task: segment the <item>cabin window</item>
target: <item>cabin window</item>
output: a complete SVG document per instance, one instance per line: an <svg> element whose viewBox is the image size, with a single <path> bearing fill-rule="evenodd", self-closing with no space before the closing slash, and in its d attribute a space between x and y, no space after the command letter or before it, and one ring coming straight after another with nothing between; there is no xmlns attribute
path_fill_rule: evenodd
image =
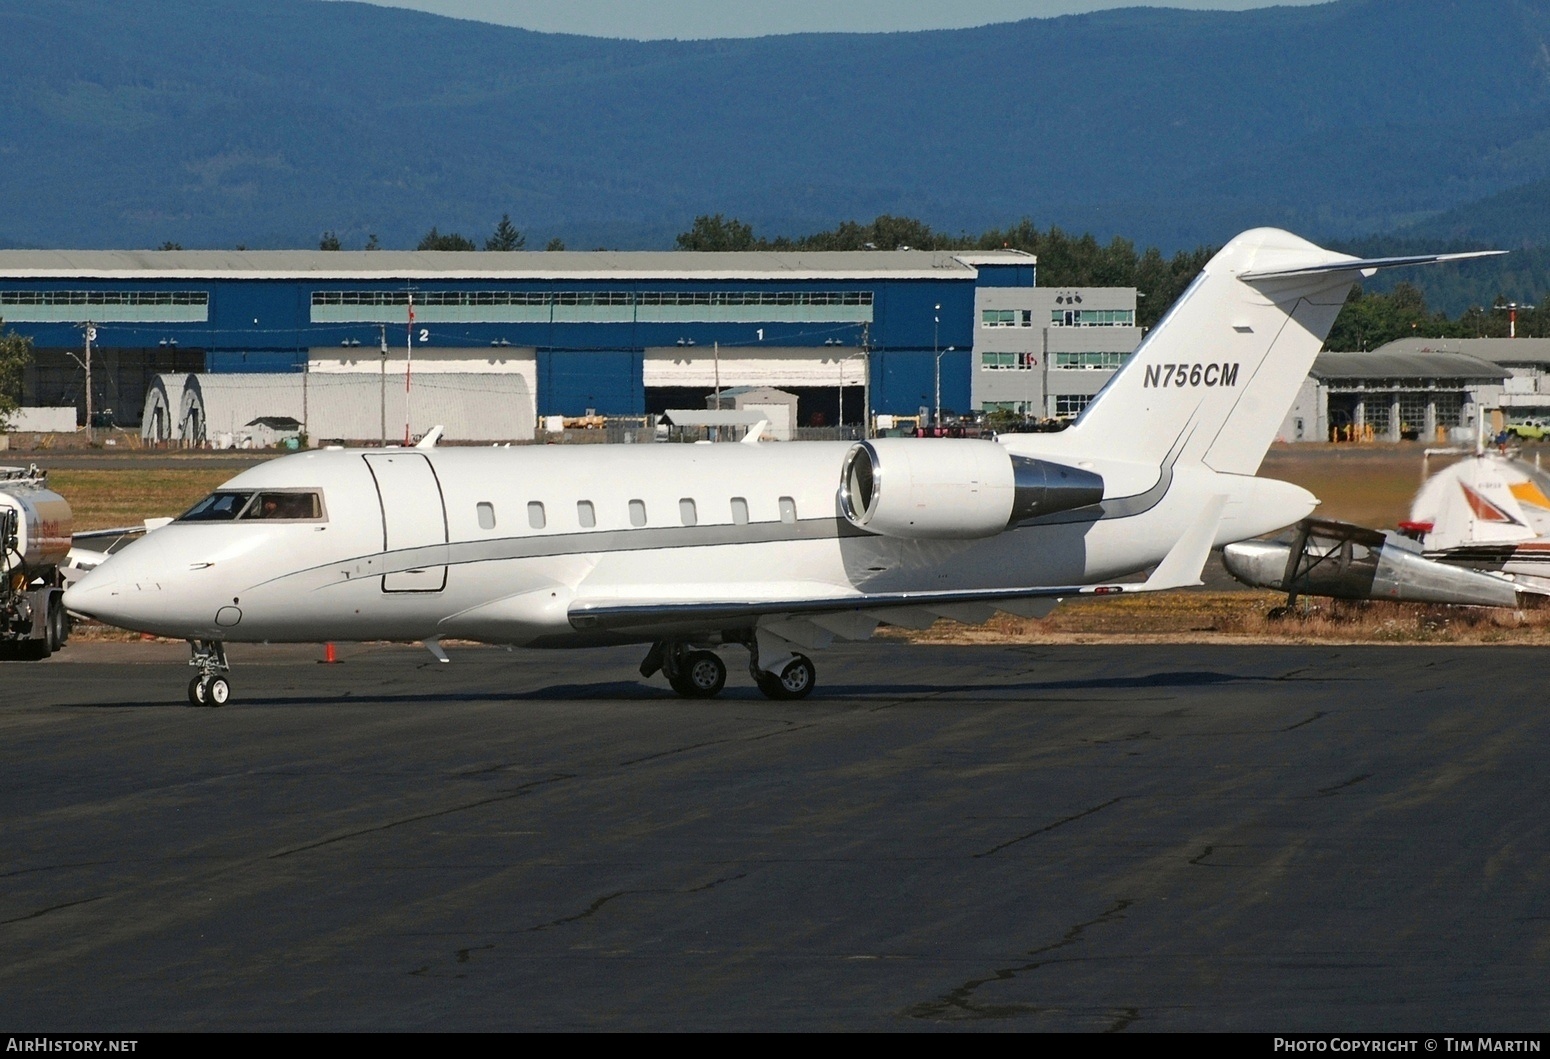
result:
<svg viewBox="0 0 1550 1059"><path fill-rule="evenodd" d="M695 501L691 498L682 498L679 502L680 517L683 525L687 527L697 525L697 514Z"/></svg>
<svg viewBox="0 0 1550 1059"><path fill-rule="evenodd" d="M300 521L320 520L323 516L320 494L308 491L274 491L257 493L237 517L242 520Z"/></svg>
<svg viewBox="0 0 1550 1059"><path fill-rule="evenodd" d="M635 527L644 527L647 522L647 514L644 501L639 499L632 499L628 503L630 524Z"/></svg>
<svg viewBox="0 0 1550 1059"><path fill-rule="evenodd" d="M749 521L749 511L747 499L740 497L733 497L731 501L731 511L733 523L737 525L747 525Z"/></svg>
<svg viewBox="0 0 1550 1059"><path fill-rule="evenodd" d="M478 502L476 508L479 528L486 530L495 529L496 522L493 504L488 502Z"/></svg>
<svg viewBox="0 0 1550 1059"><path fill-rule="evenodd" d="M780 517L782 522L794 525L797 521L797 511L794 499L790 497L779 497L779 503Z"/></svg>
<svg viewBox="0 0 1550 1059"><path fill-rule="evenodd" d="M577 503L577 511L579 524L583 528L593 528L597 524L593 502L584 500Z"/></svg>
<svg viewBox="0 0 1550 1059"><path fill-rule="evenodd" d="M545 508L542 502L533 501L527 504L528 521L531 528L536 529L545 529L546 521Z"/></svg>

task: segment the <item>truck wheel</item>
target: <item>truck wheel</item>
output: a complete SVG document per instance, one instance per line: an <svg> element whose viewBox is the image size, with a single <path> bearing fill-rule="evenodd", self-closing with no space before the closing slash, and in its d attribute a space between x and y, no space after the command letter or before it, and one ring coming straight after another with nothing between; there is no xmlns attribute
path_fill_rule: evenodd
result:
<svg viewBox="0 0 1550 1059"><path fill-rule="evenodd" d="M68 638L69 630L69 620L59 596L55 595L50 601L46 625L47 629L49 651L57 651L63 648Z"/></svg>

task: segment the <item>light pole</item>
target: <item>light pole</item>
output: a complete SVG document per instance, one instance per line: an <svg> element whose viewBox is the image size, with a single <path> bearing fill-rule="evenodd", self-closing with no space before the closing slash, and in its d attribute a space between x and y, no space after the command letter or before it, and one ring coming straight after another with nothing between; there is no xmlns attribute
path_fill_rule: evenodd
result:
<svg viewBox="0 0 1550 1059"><path fill-rule="evenodd" d="M385 369L388 356L388 347L385 335L385 324L379 325L380 342L379 351L380 355L379 388L380 422L380 447L386 449L385 387Z"/></svg>
<svg viewBox="0 0 1550 1059"><path fill-rule="evenodd" d="M837 417L837 423L843 435L844 420L843 403L845 388L845 366L850 360L859 359L863 360L863 370L869 370L869 350L863 349L839 359L838 363L839 373L839 411ZM864 408L863 413L862 440L868 436L866 430L867 412ZM866 390L864 377L863 382L863 398L865 403Z"/></svg>
<svg viewBox="0 0 1550 1059"><path fill-rule="evenodd" d="M941 354L939 347L940 304L935 304L934 309L933 349L935 360L935 416L933 426L939 430L941 422L941 370L940 366Z"/></svg>

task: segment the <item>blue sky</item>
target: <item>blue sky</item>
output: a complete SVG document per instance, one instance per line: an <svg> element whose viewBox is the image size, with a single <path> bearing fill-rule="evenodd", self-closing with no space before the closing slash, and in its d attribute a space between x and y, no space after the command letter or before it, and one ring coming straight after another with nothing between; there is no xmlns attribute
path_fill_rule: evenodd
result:
<svg viewBox="0 0 1550 1059"><path fill-rule="evenodd" d="M1329 0L952 0L779 0L610 0L368 0L381 6L407 7L449 16L516 26L540 31L638 39L736 37L815 31L880 32L964 27L1128 6L1180 7L1193 9L1236 10L1282 5L1304 6Z"/></svg>

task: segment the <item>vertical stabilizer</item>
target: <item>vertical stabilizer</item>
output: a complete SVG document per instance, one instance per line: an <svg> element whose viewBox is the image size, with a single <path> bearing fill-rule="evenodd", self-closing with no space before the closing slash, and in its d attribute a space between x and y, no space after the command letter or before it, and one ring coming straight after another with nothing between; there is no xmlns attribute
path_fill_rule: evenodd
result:
<svg viewBox="0 0 1550 1059"><path fill-rule="evenodd" d="M1332 252L1282 230L1263 228L1242 233L1220 251L1070 430L1089 451L1115 450L1130 458L1159 463L1173 450L1180 464L1203 463L1219 473L1255 474L1354 283L1381 267L1428 263L1466 254L1366 260Z"/></svg>

